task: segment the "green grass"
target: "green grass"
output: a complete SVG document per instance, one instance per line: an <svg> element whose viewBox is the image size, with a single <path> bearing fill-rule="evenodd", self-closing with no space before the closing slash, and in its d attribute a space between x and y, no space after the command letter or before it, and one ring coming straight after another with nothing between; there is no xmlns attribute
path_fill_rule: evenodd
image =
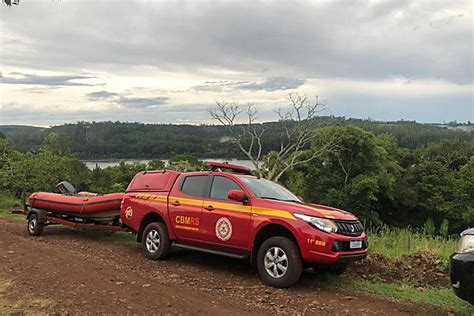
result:
<svg viewBox="0 0 474 316"><path fill-rule="evenodd" d="M424 304L433 306L443 310L463 314L470 315L474 313L474 306L458 298L451 289L445 288L425 288L421 289L410 285L397 283L384 283L354 279L342 276L322 275L322 283L331 286L357 291L367 292L392 298L401 301L406 301L417 304Z"/></svg>
<svg viewBox="0 0 474 316"><path fill-rule="evenodd" d="M396 259L402 256L412 254L421 251L427 251L436 254L440 259L440 263L442 268L446 269L449 262L449 257L453 252L457 242L457 238L445 238L428 236L419 232L415 232L407 228L403 229L383 227L377 230L368 231L369 239L369 251L381 253L390 259Z"/></svg>
<svg viewBox="0 0 474 316"><path fill-rule="evenodd" d="M21 200L16 198L9 194L8 193L0 192L0 217L5 218L16 220L23 220L26 218L22 215L16 214L12 214L11 211L12 209L16 209L21 207Z"/></svg>

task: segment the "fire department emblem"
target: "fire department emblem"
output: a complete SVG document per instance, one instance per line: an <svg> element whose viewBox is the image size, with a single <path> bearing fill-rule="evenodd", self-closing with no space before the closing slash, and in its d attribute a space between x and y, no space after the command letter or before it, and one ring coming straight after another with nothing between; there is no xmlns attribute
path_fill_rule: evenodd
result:
<svg viewBox="0 0 474 316"><path fill-rule="evenodd" d="M232 234L232 225L229 219L225 217L222 217L217 220L215 228L217 238L223 241L225 241L229 240Z"/></svg>
<svg viewBox="0 0 474 316"><path fill-rule="evenodd" d="M133 209L130 207L128 207L125 211L125 218L129 220L132 218L133 214Z"/></svg>

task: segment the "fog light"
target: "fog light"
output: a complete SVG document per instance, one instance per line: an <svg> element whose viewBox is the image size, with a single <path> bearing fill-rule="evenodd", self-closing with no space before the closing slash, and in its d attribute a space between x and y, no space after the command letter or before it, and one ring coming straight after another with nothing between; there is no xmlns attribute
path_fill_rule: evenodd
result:
<svg viewBox="0 0 474 316"><path fill-rule="evenodd" d="M342 244L340 242L336 241L333 242L332 251L335 252L340 252L342 249Z"/></svg>

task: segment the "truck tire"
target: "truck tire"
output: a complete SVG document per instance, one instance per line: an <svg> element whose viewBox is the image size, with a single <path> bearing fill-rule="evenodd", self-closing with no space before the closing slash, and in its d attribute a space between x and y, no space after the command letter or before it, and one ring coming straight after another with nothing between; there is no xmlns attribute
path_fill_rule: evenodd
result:
<svg viewBox="0 0 474 316"><path fill-rule="evenodd" d="M168 255L171 243L169 239L168 232L164 223L158 222L154 222L147 225L143 232L142 239L142 243L144 254L149 258L153 260L165 259Z"/></svg>
<svg viewBox="0 0 474 316"><path fill-rule="evenodd" d="M39 216L36 214L31 214L28 218L27 227L28 233L32 236L38 236L42 234L44 228L44 224L39 221Z"/></svg>
<svg viewBox="0 0 474 316"><path fill-rule="evenodd" d="M262 282L268 285L278 288L283 288L290 287L298 281L302 273L303 265L299 249L293 241L285 237L278 236L267 239L259 248L257 256L257 269Z"/></svg>

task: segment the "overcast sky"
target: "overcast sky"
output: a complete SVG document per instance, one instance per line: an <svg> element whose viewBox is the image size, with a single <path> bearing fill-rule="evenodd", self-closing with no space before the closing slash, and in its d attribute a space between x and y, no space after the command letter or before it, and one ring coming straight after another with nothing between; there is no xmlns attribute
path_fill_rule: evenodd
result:
<svg viewBox="0 0 474 316"><path fill-rule="evenodd" d="M325 101L328 115L387 120L416 120L421 122L474 121L473 20L474 1L352 1L197 1L189 2L61 0L21 0L18 6L0 8L0 72L0 124L56 125L80 120L93 121L113 120L158 123L211 123L207 110L217 100L231 100L255 103L260 110L259 119L263 121L276 119L275 109L285 106L287 93L300 92Z"/></svg>

